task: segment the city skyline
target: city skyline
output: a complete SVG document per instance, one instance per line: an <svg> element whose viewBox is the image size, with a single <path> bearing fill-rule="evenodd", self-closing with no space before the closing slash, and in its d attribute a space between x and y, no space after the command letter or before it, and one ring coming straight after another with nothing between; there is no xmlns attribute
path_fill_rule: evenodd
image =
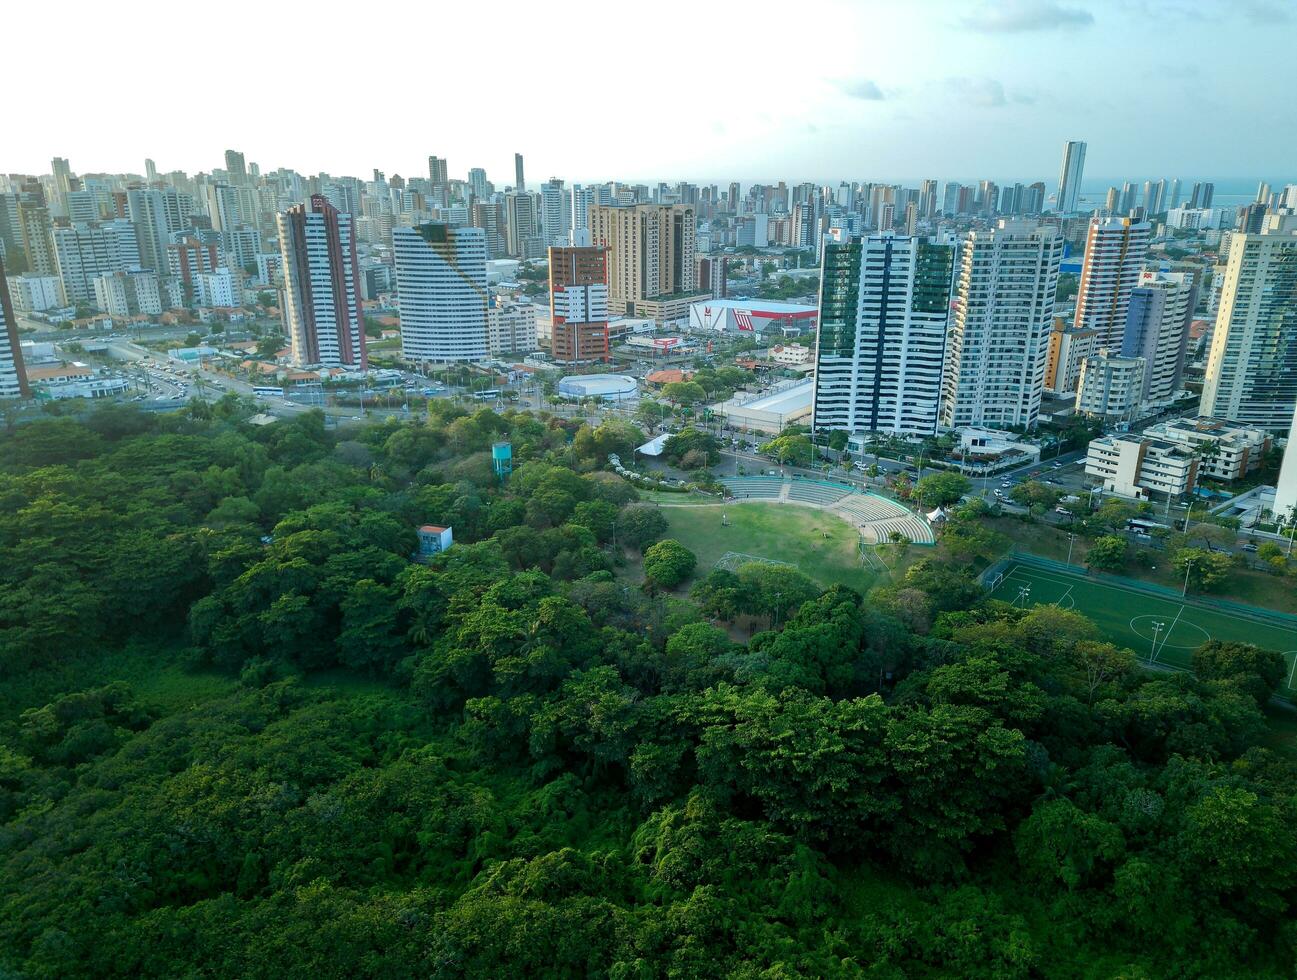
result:
<svg viewBox="0 0 1297 980"><path fill-rule="evenodd" d="M627 179L802 179L923 177L956 155L967 175L1052 178L1058 171L1057 147L1070 138L1088 142L1088 174L1260 178L1256 161L1297 157L1297 132L1269 121L1283 118L1285 93L1297 85L1297 68L1283 53L1290 8L1258 1L1228 5L1182 0L962 3L928 0L909 6L901 17L880 1L807 0L792 22L808 32L831 31L840 50L869 50L867 68L843 59L809 57L787 78L773 79L757 69L762 54L783 41L784 7L745 7L741 18L725 5L692 5L666 0L652 19L637 20L585 2L565 5L563 15L526 20L527 29L493 34L497 63L525 66L535 59L540 84L558 90L610 74L595 58L538 58L558 44L589 51L613 38L644 55L646 71L618 71L616 84L589 86L574 125L554 126L546 114L527 111L534 96L515 79L483 72L474 46L441 43L434 75L419 58L385 58L381 71L340 79L329 93L330 114L366 120L361 137L340 141L331 125L285 127L276 111L227 113L222 128L173 127L126 142L112 113L87 114L72 128L55 114L35 113L24 119L23 138L0 165L8 172L42 172L55 152L86 171L139 172L147 155L163 170L210 171L232 145L265 167L362 175L374 166L408 175L423 173L430 152L449 159L453 177L483 165L501 186L511 182L513 153L524 153L534 182L555 175L577 182L610 175ZM158 86L150 61L127 59L95 90L100 100L126 99L148 90L156 118L189 118L191 96L183 86ZM274 37L301 30L299 12L235 1L224 18L201 25L212 50L237 50L241 17L256 17L259 36ZM162 47L196 27L172 7L136 0L113 12L138 30L137 41ZM608 137L605 122L641 107L663 112L670 105L669 139L648 141L630 153ZM222 104L257 106L269 89L291 91L288 63L270 60L260 73L230 73ZM103 26L88 16L62 24L59 53L65 64L87 63L103 48ZM9 52L18 77L38 75L47 52L35 44ZM41 12L22 7L8 15L16 37L40 32ZM651 60L664 46L695 56L683 72ZM398 4L390 20L427 32L419 7ZM437 98L438 76L454 80L454 99ZM500 8L525 18L528 8L507 3ZM393 96L376 100L369 80Z"/></svg>

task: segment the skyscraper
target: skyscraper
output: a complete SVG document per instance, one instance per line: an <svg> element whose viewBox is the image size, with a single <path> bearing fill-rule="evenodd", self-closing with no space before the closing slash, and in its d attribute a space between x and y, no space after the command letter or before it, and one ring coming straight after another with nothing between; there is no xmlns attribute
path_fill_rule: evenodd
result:
<svg viewBox="0 0 1297 980"><path fill-rule="evenodd" d="M135 226L139 244L141 265L164 274L167 268L167 246L171 243L173 235L183 230L188 213L187 198L184 203L175 189L143 189L135 188L126 192L126 212L129 219Z"/></svg>
<svg viewBox="0 0 1297 980"><path fill-rule="evenodd" d="M514 153L515 171L515 191L522 192L526 190L523 157L521 153Z"/></svg>
<svg viewBox="0 0 1297 980"><path fill-rule="evenodd" d="M241 183L245 181L247 176L244 154L238 151L227 149L224 153L225 169L231 183Z"/></svg>
<svg viewBox="0 0 1297 980"><path fill-rule="evenodd" d="M946 427L973 425L1035 427L1039 413L1063 240L1056 228L1030 222L1001 219L994 230L969 232L960 251L953 319L946 355L941 422Z"/></svg>
<svg viewBox="0 0 1297 980"><path fill-rule="evenodd" d="M813 428L923 436L935 433L938 419L955 250L953 242L883 235L826 240L823 256L813 411Z"/></svg>
<svg viewBox="0 0 1297 980"><path fill-rule="evenodd" d="M486 267L487 257L485 233L481 228L456 228L440 223L428 223L413 227L397 227L392 231L401 325L402 356L411 361L440 363L482 361L488 356L487 322L489 301Z"/></svg>
<svg viewBox="0 0 1297 980"><path fill-rule="evenodd" d="M290 336L293 364L310 365L368 367L358 272L359 267L351 215L339 212L321 195L312 195L308 205L296 206L276 215L284 284L284 319Z"/></svg>
<svg viewBox="0 0 1297 980"><path fill-rule="evenodd" d="M31 395L23 361L16 320L11 303L9 290L2 258L0 258L0 399L11 398L25 398Z"/></svg>
<svg viewBox="0 0 1297 980"><path fill-rule="evenodd" d="M1125 329L1131 291L1138 283L1150 235L1150 225L1124 217L1095 216L1089 224L1078 292L1074 324L1079 329L1094 329L1097 333L1099 347L1112 347L1115 352L1120 346Z"/></svg>
<svg viewBox="0 0 1297 980"><path fill-rule="evenodd" d="M1144 359L1145 375L1142 386L1141 401L1146 404L1167 401L1179 390L1190 321L1194 307L1196 292L1191 273L1162 273L1152 270L1144 270L1131 294L1125 331L1120 352L1123 357Z"/></svg>
<svg viewBox="0 0 1297 980"><path fill-rule="evenodd" d="M541 186L541 215L544 234L549 246L570 244L571 208L566 206L567 193L560 178L552 178Z"/></svg>
<svg viewBox="0 0 1297 980"><path fill-rule="evenodd" d="M488 196L488 184L486 172L483 168L471 168L468 173L468 181L470 192L472 195L480 199Z"/></svg>
<svg viewBox="0 0 1297 980"><path fill-rule="evenodd" d="M561 363L586 362L609 359L608 313L607 251L598 247L550 247L549 253L551 319L553 325L551 345L554 360Z"/></svg>
<svg viewBox="0 0 1297 980"><path fill-rule="evenodd" d="M576 184L572 187L571 196L570 244L574 246L586 246L590 245L589 226L589 209L595 202L595 189Z"/></svg>
<svg viewBox="0 0 1297 980"><path fill-rule="evenodd" d="M1213 332L1200 409L1201 414L1253 424L1280 432L1287 427L1297 401L1297 215L1270 215L1261 235L1234 233L1231 240L1218 314Z"/></svg>
<svg viewBox="0 0 1297 980"><path fill-rule="evenodd" d="M446 159L432 155L428 156L428 165L429 179L434 188L445 187L448 183L448 163Z"/></svg>
<svg viewBox="0 0 1297 980"><path fill-rule="evenodd" d="M525 192L512 192L505 195L506 223L506 251L512 257L527 258L539 258L540 242L536 204L534 196Z"/></svg>
<svg viewBox="0 0 1297 980"><path fill-rule="evenodd" d="M1193 186L1190 201L1188 206L1192 209L1204 208L1210 208L1214 197L1214 182L1196 182Z"/></svg>
<svg viewBox="0 0 1297 980"><path fill-rule="evenodd" d="M1069 141L1065 143L1060 173L1056 202L1056 212L1063 214L1071 214L1076 212L1083 172L1087 143L1080 141Z"/></svg>
<svg viewBox="0 0 1297 980"><path fill-rule="evenodd" d="M155 162L150 158L146 158L145 163L145 173L146 181L151 183L157 179L157 171Z"/></svg>
<svg viewBox="0 0 1297 980"><path fill-rule="evenodd" d="M589 220L591 243L608 249L609 309L615 314L652 316L664 320L688 316L688 303L697 294L696 246L696 215L693 206L640 204L627 206L590 205Z"/></svg>
<svg viewBox="0 0 1297 980"><path fill-rule="evenodd" d="M43 191L38 183L28 182L21 185L17 195L17 215L19 236L23 250L27 258L27 270L29 274L44 276L57 275L57 260L53 242L51 222Z"/></svg>
<svg viewBox="0 0 1297 980"><path fill-rule="evenodd" d="M95 300L94 280L104 274L140 266L140 254L134 225L125 219L116 221L79 223L70 227L60 226L54 230L54 244L59 276L66 301L70 304L93 304Z"/></svg>

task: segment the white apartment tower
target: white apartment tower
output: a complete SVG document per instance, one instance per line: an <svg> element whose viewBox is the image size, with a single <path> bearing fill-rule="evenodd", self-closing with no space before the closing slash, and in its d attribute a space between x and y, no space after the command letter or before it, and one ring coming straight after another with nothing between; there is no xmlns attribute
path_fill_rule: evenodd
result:
<svg viewBox="0 0 1297 980"><path fill-rule="evenodd" d="M952 325L947 348L941 417L942 426L1035 427L1041 402L1063 240L1056 227L1002 218L995 229L969 232L961 250Z"/></svg>
<svg viewBox="0 0 1297 980"><path fill-rule="evenodd" d="M1061 214L1071 214L1076 212L1084 166L1087 143L1080 141L1069 141L1065 143L1059 179L1056 203L1056 211Z"/></svg>
<svg viewBox="0 0 1297 980"><path fill-rule="evenodd" d="M284 287L284 318L290 337L293 363L299 366L311 365L367 367L367 360L357 254L351 215L339 212L322 195L312 195L308 205L299 205L277 215Z"/></svg>
<svg viewBox="0 0 1297 980"><path fill-rule="evenodd" d="M1145 222L1136 222L1129 218L1096 216L1089 223L1073 324L1078 329L1096 330L1098 346L1119 349L1125 332L1131 293L1139 282L1150 235L1150 225Z"/></svg>
<svg viewBox="0 0 1297 980"><path fill-rule="evenodd" d="M0 398L6 399L27 397L31 394L24 366L16 319L12 307L3 263L0 259Z"/></svg>
<svg viewBox="0 0 1297 980"><path fill-rule="evenodd" d="M937 429L956 246L954 242L882 234L825 241L821 269L820 315L817 334L813 427L912 436L932 435Z"/></svg>
<svg viewBox="0 0 1297 980"><path fill-rule="evenodd" d="M413 227L398 227L392 231L401 325L402 356L411 361L440 363L482 361L488 357L487 321L489 302L486 267L487 257L485 230L478 228L455 228L439 223L428 223Z"/></svg>
<svg viewBox="0 0 1297 980"><path fill-rule="evenodd" d="M1283 432L1289 425L1297 399L1297 214L1269 214L1261 234L1233 234L1207 366L1200 414L1229 419Z"/></svg>
<svg viewBox="0 0 1297 980"><path fill-rule="evenodd" d="M1132 291L1121 352L1122 356L1143 358L1147 366L1140 399L1146 404L1170 401L1180 388L1189 326L1195 304L1196 291L1191 273L1162 273L1146 269L1141 274L1138 285Z"/></svg>

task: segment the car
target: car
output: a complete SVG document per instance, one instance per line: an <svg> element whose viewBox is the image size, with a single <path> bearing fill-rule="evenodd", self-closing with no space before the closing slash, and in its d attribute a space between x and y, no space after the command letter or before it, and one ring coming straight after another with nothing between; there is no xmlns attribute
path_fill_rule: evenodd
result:
<svg viewBox="0 0 1297 980"><path fill-rule="evenodd" d="M1003 498L1005 495L1001 489L998 488L994 490L994 495L998 498Z"/></svg>
<svg viewBox="0 0 1297 980"><path fill-rule="evenodd" d="M1052 469L1057 469L1062 468L1064 464L1059 461L1055 461L1052 465Z"/></svg>
<svg viewBox="0 0 1297 980"><path fill-rule="evenodd" d="M1254 541L1249 541L1242 545L1242 550L1250 552L1257 552L1259 547Z"/></svg>

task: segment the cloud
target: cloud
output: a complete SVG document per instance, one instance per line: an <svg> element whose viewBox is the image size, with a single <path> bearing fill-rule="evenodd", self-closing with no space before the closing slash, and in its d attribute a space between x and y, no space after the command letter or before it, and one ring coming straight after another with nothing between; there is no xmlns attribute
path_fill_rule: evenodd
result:
<svg viewBox="0 0 1297 980"><path fill-rule="evenodd" d="M1067 6L1047 0L1001 0L1001 2L985 6L975 14L961 19L961 26L982 33L1017 33L1062 30L1078 30L1094 24L1094 17L1088 10L1074 6Z"/></svg>
<svg viewBox="0 0 1297 980"><path fill-rule="evenodd" d="M955 76L945 79L943 84L946 95L961 100L969 105L984 108L1001 108L1012 105L1030 105L1036 103L1037 99L1034 95L1022 92L1006 90L1004 84L997 79L986 77Z"/></svg>
<svg viewBox="0 0 1297 980"><path fill-rule="evenodd" d="M842 80L838 84L843 93L852 98L867 101L881 101L886 98L885 94L873 80L867 79Z"/></svg>

